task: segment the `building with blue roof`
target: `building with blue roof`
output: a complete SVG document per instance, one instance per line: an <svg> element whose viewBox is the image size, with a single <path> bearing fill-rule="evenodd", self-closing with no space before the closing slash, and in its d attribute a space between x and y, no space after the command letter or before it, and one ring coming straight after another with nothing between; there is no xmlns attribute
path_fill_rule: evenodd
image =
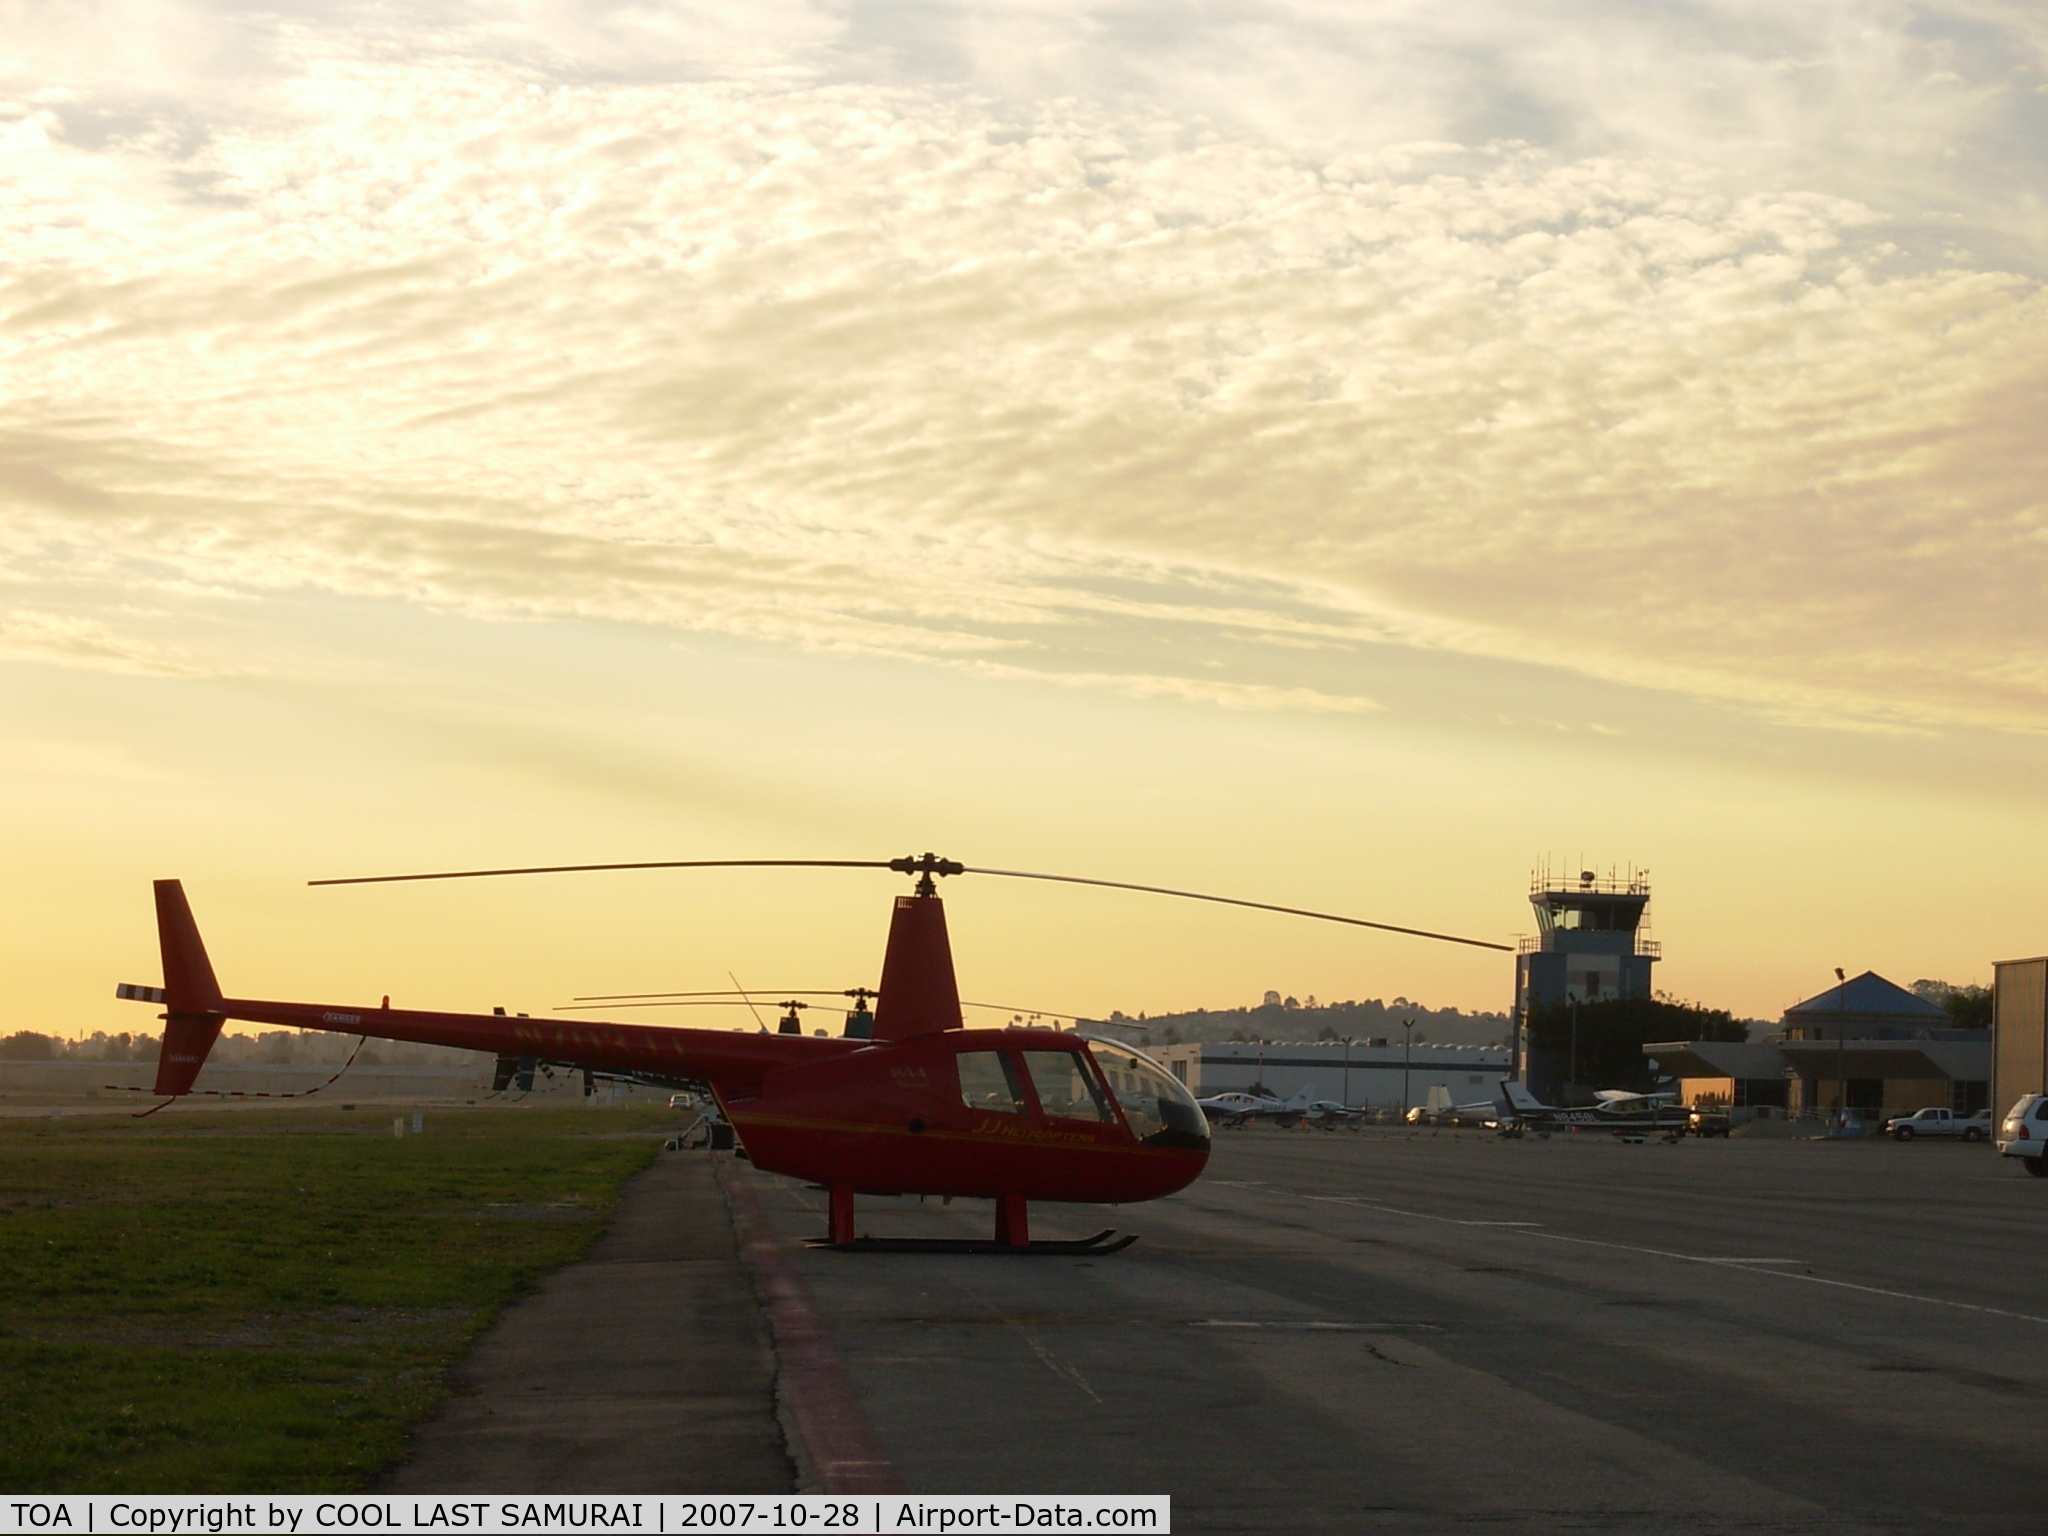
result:
<svg viewBox="0 0 2048 1536"><path fill-rule="evenodd" d="M1944 1009L1870 970L1786 1008L1781 1019L1787 1041L1836 1040L1845 1028L1854 1039L1911 1039L1924 1037L1926 1031L1951 1029L1953 1021Z"/></svg>
<svg viewBox="0 0 2048 1536"><path fill-rule="evenodd" d="M1989 1030L1956 1028L1945 1009L1869 970L1786 1008L1779 1029L1760 1042L1660 1042L1642 1047L1676 1082L1685 1101L1835 1114L1841 1110L1868 1122L1928 1107L1946 1107L1963 1114L1975 1113L1989 1103L1992 1050Z"/></svg>

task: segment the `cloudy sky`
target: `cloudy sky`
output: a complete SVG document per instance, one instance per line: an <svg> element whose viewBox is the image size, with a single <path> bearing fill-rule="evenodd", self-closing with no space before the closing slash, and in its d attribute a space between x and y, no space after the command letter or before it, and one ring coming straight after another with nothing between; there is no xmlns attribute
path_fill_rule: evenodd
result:
<svg viewBox="0 0 2048 1536"><path fill-rule="evenodd" d="M1649 866L1669 988L1767 1015L1851 968L1988 981L1991 959L2048 948L2048 294L2048 12L2023 0L1518 0L1225 3L281 4L0 0L0 785L7 1027L137 1028L111 983L153 979L146 879L186 877L230 989L546 1007L575 991L870 980L891 886L853 877L659 877L395 893L306 892L309 875L564 859L949 853L973 862L1221 889L1501 939L1525 929L1532 864ZM951 903L966 989L1049 1009L1219 1007L1280 990L1503 1007L1512 981L1497 957L1108 898L963 887Z"/></svg>

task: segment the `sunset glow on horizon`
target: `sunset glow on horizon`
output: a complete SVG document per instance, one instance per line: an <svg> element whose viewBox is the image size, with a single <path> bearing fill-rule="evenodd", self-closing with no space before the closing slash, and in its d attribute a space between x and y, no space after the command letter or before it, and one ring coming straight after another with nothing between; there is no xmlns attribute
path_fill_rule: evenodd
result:
<svg viewBox="0 0 2048 1536"><path fill-rule="evenodd" d="M435 868L689 858L950 858L1233 895L1513 943L1533 866L1648 868L1664 989L1763 1018L1851 971L1986 984L1992 960L2048 951L2048 13L2014 0L1346 5L772 4L316 0L259 13L191 0L0 6L0 824L7 852L2 1033L155 1029L113 986L157 979L149 880L182 877L230 993L538 1012L592 991L873 984L895 876L850 872L661 872L317 891L308 879ZM1506 1010L1508 956L1154 898L961 877L944 889L964 993L1074 1014L1242 1006L1266 991Z"/></svg>

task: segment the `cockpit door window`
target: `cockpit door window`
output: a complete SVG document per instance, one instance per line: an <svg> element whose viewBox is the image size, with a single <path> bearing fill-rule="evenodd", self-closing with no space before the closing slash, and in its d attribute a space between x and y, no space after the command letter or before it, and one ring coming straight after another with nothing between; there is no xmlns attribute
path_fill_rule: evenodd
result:
<svg viewBox="0 0 2048 1536"><path fill-rule="evenodd" d="M1047 1117L1114 1124L1115 1118L1101 1089L1077 1052L1061 1050L1027 1050L1022 1054L1041 1108Z"/></svg>
<svg viewBox="0 0 2048 1536"><path fill-rule="evenodd" d="M957 1057L961 1096L966 1107L976 1111L1022 1115L1026 1108L1016 1072L1005 1052L991 1050L960 1052Z"/></svg>

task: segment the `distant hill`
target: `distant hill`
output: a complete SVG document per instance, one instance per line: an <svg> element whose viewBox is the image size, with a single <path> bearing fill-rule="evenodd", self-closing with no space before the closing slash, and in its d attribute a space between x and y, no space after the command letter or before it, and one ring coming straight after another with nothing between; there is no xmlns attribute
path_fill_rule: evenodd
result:
<svg viewBox="0 0 2048 1536"><path fill-rule="evenodd" d="M1466 1012L1456 1008L1433 1009L1400 996L1389 1002L1374 998L1319 1005L1312 996L1304 1003L1269 993L1266 1003L1250 1007L1135 1016L1114 1010L1106 1020L1081 1020L1083 1027L1103 1026L1141 1046L1236 1040L1311 1041L1321 1038L1402 1041L1404 1021L1415 1020L1414 1040L1420 1043L1488 1045L1508 1043L1511 1027L1506 1012Z"/></svg>
<svg viewBox="0 0 2048 1536"><path fill-rule="evenodd" d="M289 1065L338 1065L353 1056L358 1066L401 1065L472 1065L483 1053L438 1046L381 1040L358 1047L358 1036L324 1031L274 1030L258 1034L222 1032L208 1058L212 1064L238 1066ZM87 1038L71 1039L18 1030L0 1039L0 1060L31 1061L157 1061L160 1041L156 1035L96 1032Z"/></svg>

